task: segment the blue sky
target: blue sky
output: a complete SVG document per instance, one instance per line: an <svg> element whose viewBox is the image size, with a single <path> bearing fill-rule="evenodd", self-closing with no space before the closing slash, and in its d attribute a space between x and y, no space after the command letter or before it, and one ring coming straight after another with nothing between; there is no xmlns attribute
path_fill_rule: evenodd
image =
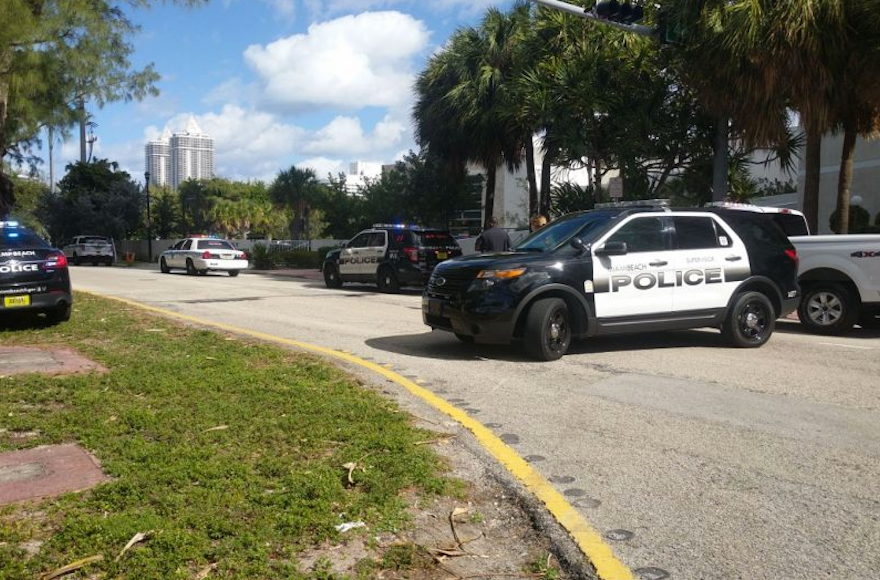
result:
<svg viewBox="0 0 880 580"><path fill-rule="evenodd" d="M102 110L91 107L97 139L93 155L119 162L122 168L142 180L144 143L159 136L164 128L182 131L191 115L215 143L215 174L236 180L261 179L270 181L279 171L292 165L313 167L320 177L346 169L351 161L392 162L414 147L411 113L413 99L412 82L430 55L441 47L457 27L477 24L489 5L505 9L512 3L499 0L434 0L425 2L401 0L212 0L207 6L192 8L161 4L131 12L131 19L142 27L134 39L133 65L139 68L152 62L162 77L159 96L139 102L110 104ZM61 145L55 164L56 175L63 175L65 163L78 159L79 145L75 138Z"/></svg>

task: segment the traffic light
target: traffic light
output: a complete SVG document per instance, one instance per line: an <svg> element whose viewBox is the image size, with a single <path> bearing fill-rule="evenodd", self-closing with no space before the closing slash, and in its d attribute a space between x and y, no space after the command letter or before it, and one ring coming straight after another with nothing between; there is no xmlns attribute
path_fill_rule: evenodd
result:
<svg viewBox="0 0 880 580"><path fill-rule="evenodd" d="M644 10L642 6L632 4L626 0L622 3L617 0L604 0L597 2L593 10L595 15L600 18L624 24L632 24L641 20L644 16Z"/></svg>

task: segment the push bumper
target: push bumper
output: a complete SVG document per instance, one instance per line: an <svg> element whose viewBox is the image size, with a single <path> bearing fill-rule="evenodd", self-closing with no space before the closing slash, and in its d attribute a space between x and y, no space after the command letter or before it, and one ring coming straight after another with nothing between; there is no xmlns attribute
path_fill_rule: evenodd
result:
<svg viewBox="0 0 880 580"><path fill-rule="evenodd" d="M460 304L455 304L450 301L424 296L422 302L423 323L433 328L448 331L460 335L473 337L476 342L491 344L509 344L513 339L515 327L512 310L505 310L497 312L472 311Z"/></svg>

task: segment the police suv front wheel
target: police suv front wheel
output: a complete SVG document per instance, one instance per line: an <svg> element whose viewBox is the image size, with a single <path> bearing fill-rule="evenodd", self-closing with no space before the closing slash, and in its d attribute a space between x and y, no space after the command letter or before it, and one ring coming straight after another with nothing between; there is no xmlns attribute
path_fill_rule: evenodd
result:
<svg viewBox="0 0 880 580"><path fill-rule="evenodd" d="M773 305L763 293L751 291L742 293L736 296L724 322L722 329L723 338L734 346L742 348L759 347L768 341L775 327L776 314Z"/></svg>
<svg viewBox="0 0 880 580"><path fill-rule="evenodd" d="M339 288L343 285L337 267L331 264L329 264L324 267L323 275L326 287L333 289Z"/></svg>
<svg viewBox="0 0 880 580"><path fill-rule="evenodd" d="M537 301L533 304L528 313L524 330L523 343L527 353L538 360L551 361L559 359L566 353L571 341L571 329L569 311L564 300L557 298L545 298Z"/></svg>

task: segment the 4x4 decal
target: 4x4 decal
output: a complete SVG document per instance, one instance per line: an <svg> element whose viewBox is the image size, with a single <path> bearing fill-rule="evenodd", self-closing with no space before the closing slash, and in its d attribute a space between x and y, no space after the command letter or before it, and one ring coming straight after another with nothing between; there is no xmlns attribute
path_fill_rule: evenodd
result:
<svg viewBox="0 0 880 580"><path fill-rule="evenodd" d="M869 251L857 251L852 253L850 257L859 258L880 258L880 251L873 251L867 250Z"/></svg>

